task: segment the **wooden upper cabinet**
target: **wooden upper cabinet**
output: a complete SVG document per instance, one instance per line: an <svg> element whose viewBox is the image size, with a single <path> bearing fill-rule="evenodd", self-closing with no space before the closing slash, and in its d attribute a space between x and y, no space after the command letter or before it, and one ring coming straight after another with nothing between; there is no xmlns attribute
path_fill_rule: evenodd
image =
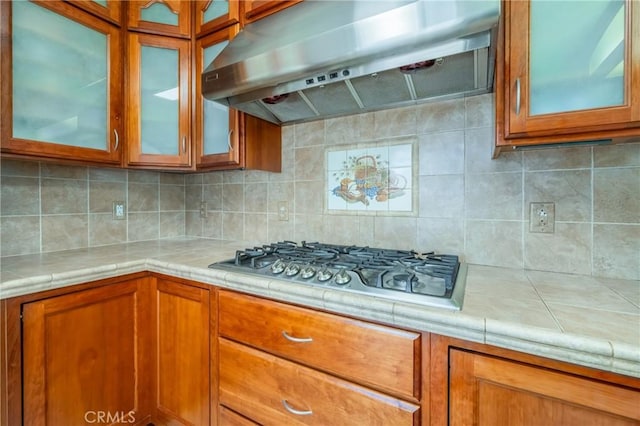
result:
<svg viewBox="0 0 640 426"><path fill-rule="evenodd" d="M204 70L223 49L227 46L229 42L239 31L239 25L235 25L200 38L196 41L195 58L196 87L195 92L195 129L196 163L197 167L208 166L218 167L239 168L241 163L240 152L240 113L218 103L205 99L202 93L202 81L201 77Z"/></svg>
<svg viewBox="0 0 640 426"><path fill-rule="evenodd" d="M200 36L240 22L240 1L236 0L197 0L194 5L195 11L195 32L196 36Z"/></svg>
<svg viewBox="0 0 640 426"><path fill-rule="evenodd" d="M496 97L498 146L593 140L640 135L640 3L629 0L598 0L582 2L504 1L504 45L498 45Z"/></svg>
<svg viewBox="0 0 640 426"><path fill-rule="evenodd" d="M246 0L242 2L243 8L242 15L243 19L243 23L249 23L258 20L292 6L304 0Z"/></svg>
<svg viewBox="0 0 640 426"><path fill-rule="evenodd" d="M190 169L191 164L191 113L190 109L191 67L191 46L189 40L153 35L128 32L128 43L127 130L128 154L127 165L142 167Z"/></svg>
<svg viewBox="0 0 640 426"><path fill-rule="evenodd" d="M242 168L280 172L281 168L281 127L261 119L244 114L216 102L205 99L202 94L201 76L203 71L238 32L240 25L235 25L200 38L196 41L195 58L196 87L195 92L195 134L196 167L200 169L214 170L235 169Z"/></svg>
<svg viewBox="0 0 640 426"><path fill-rule="evenodd" d="M121 24L122 20L123 2L119 0L66 0L69 2L87 11L116 24Z"/></svg>
<svg viewBox="0 0 640 426"><path fill-rule="evenodd" d="M128 14L128 29L133 30L177 37L190 38L192 33L192 11L191 7L193 2L189 0L138 0L128 2L129 11Z"/></svg>
<svg viewBox="0 0 640 426"><path fill-rule="evenodd" d="M604 425L613 426L628 426L640 424L640 393L635 390L595 380L494 357L453 349L450 351L449 408L449 425L454 426L484 426L507 425L536 426L540 425L553 426L575 425L586 426Z"/></svg>
<svg viewBox="0 0 640 426"><path fill-rule="evenodd" d="M149 345L150 316L139 307L147 305L148 287L145 278L111 286L106 286L67 294L24 304L22 309L23 325L22 329L23 395L23 425L28 426L53 425L75 425L97 423L100 415L103 423L107 412L110 416L109 424L147 424L151 419L151 402L148 396L151 390L150 376L145 373L149 355L145 350Z"/></svg>
<svg viewBox="0 0 640 426"><path fill-rule="evenodd" d="M120 165L124 125L122 117L123 93L121 32L119 28L66 2L49 1L35 2L4 2L0 3L2 36L1 40L2 74L0 102L1 106L2 152L35 157Z"/></svg>

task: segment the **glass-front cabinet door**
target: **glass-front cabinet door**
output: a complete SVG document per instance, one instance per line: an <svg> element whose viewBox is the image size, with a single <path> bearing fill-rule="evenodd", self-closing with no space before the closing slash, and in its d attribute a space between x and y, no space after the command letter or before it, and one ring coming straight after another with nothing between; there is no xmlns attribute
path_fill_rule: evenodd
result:
<svg viewBox="0 0 640 426"><path fill-rule="evenodd" d="M205 99L202 95L201 76L203 71L215 58L235 35L238 31L238 25L236 25L209 35L197 40L196 45L196 128L195 141L198 167L218 167L227 168L240 165L241 158L240 147L239 117L240 113L216 102Z"/></svg>
<svg viewBox="0 0 640 426"><path fill-rule="evenodd" d="M123 125L120 112L122 107L121 42L119 28L79 10L65 2L37 2L17 1L13 2L1 2L2 14L2 152L44 157L112 163L120 163ZM11 37L4 37L9 29Z"/></svg>
<svg viewBox="0 0 640 426"><path fill-rule="evenodd" d="M128 25L129 29L179 37L191 38L191 0L136 0L128 2Z"/></svg>
<svg viewBox="0 0 640 426"><path fill-rule="evenodd" d="M129 62L127 95L127 117L128 164L143 166L148 165L172 167L189 167L191 163L190 98L190 44L189 40L134 33L129 33Z"/></svg>
<svg viewBox="0 0 640 426"><path fill-rule="evenodd" d="M572 132L575 127L599 126L603 129L629 125L640 120L640 14L640 2L627 0L597 0L581 1L559 0L508 1L507 10L507 50L509 67L507 67L508 91L507 100L509 133L521 133L534 136L537 132Z"/></svg>
<svg viewBox="0 0 640 426"><path fill-rule="evenodd" d="M240 22L240 0L197 0L195 3L195 32L197 36L203 35Z"/></svg>

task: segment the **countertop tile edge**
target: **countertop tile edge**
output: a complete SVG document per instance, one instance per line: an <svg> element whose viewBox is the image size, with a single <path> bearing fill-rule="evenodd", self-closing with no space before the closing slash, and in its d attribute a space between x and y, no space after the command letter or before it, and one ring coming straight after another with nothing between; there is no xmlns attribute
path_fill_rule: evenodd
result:
<svg viewBox="0 0 640 426"><path fill-rule="evenodd" d="M26 278L15 279L3 284L0 288L0 300L32 293L51 289L54 284L52 280L52 274L45 274Z"/></svg>
<svg viewBox="0 0 640 426"><path fill-rule="evenodd" d="M288 302L313 308L325 309L324 298L325 289L304 285L275 280L268 280L268 289L269 291L267 297L281 301Z"/></svg>
<svg viewBox="0 0 640 426"><path fill-rule="evenodd" d="M396 302L393 308L393 324L403 327L408 327L427 332L431 332L457 338L483 343L485 339L485 322L484 318L476 317L465 315L458 311L454 311L431 309L404 303Z"/></svg>
<svg viewBox="0 0 640 426"><path fill-rule="evenodd" d="M613 350L611 342L597 338L578 336L549 329L530 327L525 327L486 318L486 337L485 342L489 344L567 362L605 370L613 371ZM633 372L632 364L619 365L629 374L628 370ZM638 377L638 370L634 373ZM639 368L640 364L636 364Z"/></svg>
<svg viewBox="0 0 640 426"><path fill-rule="evenodd" d="M129 261L77 269L61 272L14 280L4 283L0 292L0 299L7 299L13 297L80 284L98 280L111 278L131 273L142 272L146 270L146 263L144 259Z"/></svg>
<svg viewBox="0 0 640 426"><path fill-rule="evenodd" d="M613 350L612 366L611 370L615 372L636 377L640 377L640 347L620 342L613 342L611 343Z"/></svg>
<svg viewBox="0 0 640 426"><path fill-rule="evenodd" d="M341 314L354 316L368 320L382 322L386 324L394 324L393 310L394 304L392 301L378 297L339 291L324 291L323 299L325 308L330 311Z"/></svg>

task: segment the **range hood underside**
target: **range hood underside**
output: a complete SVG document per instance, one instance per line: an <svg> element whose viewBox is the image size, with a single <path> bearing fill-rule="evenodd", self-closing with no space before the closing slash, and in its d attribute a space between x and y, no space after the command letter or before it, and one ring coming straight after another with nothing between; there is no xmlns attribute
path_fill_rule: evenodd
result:
<svg viewBox="0 0 640 426"><path fill-rule="evenodd" d="M307 89L290 92L284 100L273 104L267 103L260 99L249 101L241 97L229 98L229 105L239 110L275 123L290 124L396 107L406 106L428 101L453 98L490 92L492 87L489 75L489 48L482 48L438 59L433 66L410 73L403 73L397 68ZM266 95L272 95L274 91L270 90Z"/></svg>

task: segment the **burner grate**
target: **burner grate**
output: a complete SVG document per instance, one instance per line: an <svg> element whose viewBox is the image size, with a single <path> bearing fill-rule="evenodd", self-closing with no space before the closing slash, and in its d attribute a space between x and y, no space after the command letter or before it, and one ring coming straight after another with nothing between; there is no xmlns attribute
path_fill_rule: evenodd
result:
<svg viewBox="0 0 640 426"><path fill-rule="evenodd" d="M316 285L335 286L347 290L409 300L418 299L424 296L434 296L445 299L451 298L458 275L460 264L458 256L410 250L400 250L350 245L339 245L316 242L304 242L282 241L237 251L234 259L210 265L211 268L223 264L232 266L239 271L245 270L269 277Z"/></svg>

